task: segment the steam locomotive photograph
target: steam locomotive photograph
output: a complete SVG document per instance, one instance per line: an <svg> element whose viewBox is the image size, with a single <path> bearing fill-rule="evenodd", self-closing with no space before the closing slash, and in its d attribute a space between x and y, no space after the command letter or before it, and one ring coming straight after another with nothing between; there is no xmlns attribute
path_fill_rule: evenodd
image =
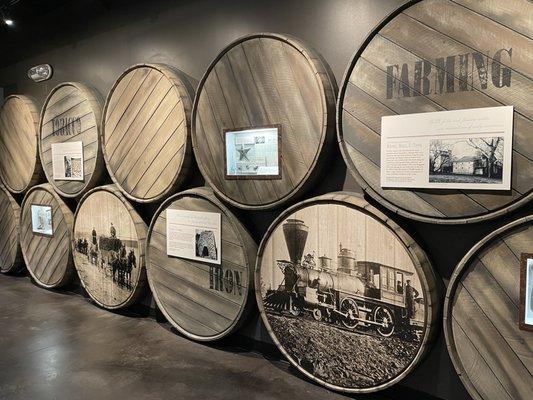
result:
<svg viewBox="0 0 533 400"><path fill-rule="evenodd" d="M346 387L378 384L397 374L415 357L419 347L425 321L424 300L418 276L407 251L397 239L383 240L393 235L388 228L365 214L345 206L327 204L302 209L279 225L265 247L261 270L261 292L265 311L272 329L283 346L302 368L327 382Z"/></svg>
<svg viewBox="0 0 533 400"><path fill-rule="evenodd" d="M92 293L98 293L97 297L104 296L112 296L114 301L120 301L128 298L133 290L137 277L140 272L138 243L133 222L129 216L124 210L121 203L112 195L103 192L88 198L82 206L88 208L82 217L77 218L73 240L74 255L79 273L86 285L91 285ZM102 213L103 204L107 212ZM94 208L94 213L90 210Z"/></svg>

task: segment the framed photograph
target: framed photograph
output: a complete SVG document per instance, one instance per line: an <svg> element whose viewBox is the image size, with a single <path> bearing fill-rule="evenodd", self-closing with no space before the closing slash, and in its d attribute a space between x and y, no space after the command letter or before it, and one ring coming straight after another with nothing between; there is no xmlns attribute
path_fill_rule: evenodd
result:
<svg viewBox="0 0 533 400"><path fill-rule="evenodd" d="M382 117L381 142L381 187L482 190L511 190L511 176L513 132L513 106L504 106L462 110L445 111L389 116Z"/></svg>
<svg viewBox="0 0 533 400"><path fill-rule="evenodd" d="M281 124L268 126L226 129L223 131L225 143L225 179L282 179L281 126Z"/></svg>
<svg viewBox="0 0 533 400"><path fill-rule="evenodd" d="M35 204L31 204L32 232L35 234L52 237L53 235L53 222L52 207L49 205Z"/></svg>
<svg viewBox="0 0 533 400"><path fill-rule="evenodd" d="M189 259L197 261L221 265L221 214L217 213L193 211L173 209L167 209L166 213L167 229L167 255Z"/></svg>
<svg viewBox="0 0 533 400"><path fill-rule="evenodd" d="M521 285L520 286L519 326L521 330L533 331L533 253L521 253L520 281Z"/></svg>
<svg viewBox="0 0 533 400"><path fill-rule="evenodd" d="M83 144L80 140L76 142L69 142L55 143L51 144L53 177L54 180L75 181L84 181L83 150Z"/></svg>

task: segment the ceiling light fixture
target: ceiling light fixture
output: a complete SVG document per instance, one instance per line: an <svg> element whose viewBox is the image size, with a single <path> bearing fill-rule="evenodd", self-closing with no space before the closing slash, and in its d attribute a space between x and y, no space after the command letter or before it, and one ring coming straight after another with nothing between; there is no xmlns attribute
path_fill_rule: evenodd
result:
<svg viewBox="0 0 533 400"><path fill-rule="evenodd" d="M11 27L15 25L15 24L14 20L10 17L11 13L10 14L11 7L18 3L21 0L2 0L4 1L0 1L0 14L2 18L2 21L6 26Z"/></svg>

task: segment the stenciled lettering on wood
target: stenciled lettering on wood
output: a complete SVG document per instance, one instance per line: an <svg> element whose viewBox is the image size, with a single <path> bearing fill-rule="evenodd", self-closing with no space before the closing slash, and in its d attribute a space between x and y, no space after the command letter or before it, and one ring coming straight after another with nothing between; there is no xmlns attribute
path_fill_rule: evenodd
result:
<svg viewBox="0 0 533 400"><path fill-rule="evenodd" d="M510 63L512 59L512 48L507 49L503 48L496 51L492 58L480 52L453 55L436 58L434 65L426 60L417 61L411 66L406 63L387 66L386 84L387 92L387 99L398 97L408 97L435 94L451 93L474 90L473 82L476 73L479 80L480 88L484 90L491 84L498 88L511 87L511 68L501 63L504 58ZM458 85L456 88L455 79L457 75Z"/></svg>
<svg viewBox="0 0 533 400"><path fill-rule="evenodd" d="M65 118L53 118L52 122L53 126L53 132L52 134L57 136L76 135L81 133L81 117L69 117Z"/></svg>
<svg viewBox="0 0 533 400"><path fill-rule="evenodd" d="M226 293L241 296L243 295L242 282L242 272L240 271L227 269L224 271L222 266L210 266L210 289L218 291L225 291Z"/></svg>

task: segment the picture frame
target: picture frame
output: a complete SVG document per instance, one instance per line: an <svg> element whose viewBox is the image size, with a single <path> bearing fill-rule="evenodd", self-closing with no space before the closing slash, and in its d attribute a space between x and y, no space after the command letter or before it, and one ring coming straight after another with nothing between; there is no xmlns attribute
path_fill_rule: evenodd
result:
<svg viewBox="0 0 533 400"><path fill-rule="evenodd" d="M54 237L53 214L53 209L51 205L45 204L35 203L31 203L30 207L32 226L32 234L47 237ZM40 215L37 213L41 213Z"/></svg>
<svg viewBox="0 0 533 400"><path fill-rule="evenodd" d="M520 264L520 293L519 316L519 329L533 332L533 253L521 253Z"/></svg>
<svg viewBox="0 0 533 400"><path fill-rule="evenodd" d="M271 125L249 126L223 129L224 145L224 177L228 180L277 180L282 179L282 143L281 139L282 135L282 128L281 124L269 124ZM265 175L257 174L244 174L240 175L236 174L228 174L228 154L227 150L229 134L234 133L259 130L264 129L270 129L277 128L277 156L278 174L263 174Z"/></svg>

